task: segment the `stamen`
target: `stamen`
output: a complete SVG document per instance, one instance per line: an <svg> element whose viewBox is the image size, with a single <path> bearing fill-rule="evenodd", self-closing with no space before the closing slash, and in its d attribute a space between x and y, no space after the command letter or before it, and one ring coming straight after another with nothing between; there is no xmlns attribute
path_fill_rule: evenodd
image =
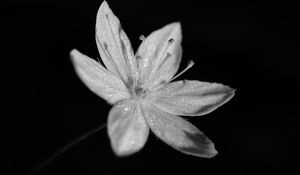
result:
<svg viewBox="0 0 300 175"><path fill-rule="evenodd" d="M170 80L171 81L175 79L181 75L189 69L195 64L192 60L189 60L187 67L182 71Z"/></svg>
<svg viewBox="0 0 300 175"><path fill-rule="evenodd" d="M171 37L168 41L167 45L164 49L162 54L161 55L161 56L158 60L162 60L162 58L161 57L166 56L165 55L166 53L172 55L168 52L166 51L168 51L168 48L173 44L175 40L172 38ZM156 57L158 50L157 48L154 56L155 57ZM169 58L169 57L170 56L166 57Z"/></svg>
<svg viewBox="0 0 300 175"><path fill-rule="evenodd" d="M100 59L97 57L96 57L99 64L101 64Z"/></svg>

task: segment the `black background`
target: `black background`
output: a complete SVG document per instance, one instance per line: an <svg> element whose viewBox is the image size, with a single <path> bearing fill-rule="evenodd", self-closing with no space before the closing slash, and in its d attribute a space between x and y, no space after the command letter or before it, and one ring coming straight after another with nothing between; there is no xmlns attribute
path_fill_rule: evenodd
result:
<svg viewBox="0 0 300 175"><path fill-rule="evenodd" d="M174 150L151 134L145 147L138 153L126 158L117 158L112 152L105 129L76 145L40 172L42 174L175 174L263 174L291 173L296 165L296 152L298 148L295 144L299 136L296 132L298 126L299 90L299 9L291 2L262 1L127 1L117 1L109 0L109 5L120 20L124 29L135 51L141 42L138 38L142 34L146 36L153 31L171 22L181 21L183 33L183 56L180 70L184 69L190 59L197 64L178 79L187 79L222 83L237 89L236 95L231 101L214 112L205 116L187 118L215 142L219 155L212 159L205 159L188 156ZM4 136L2 142L5 162L2 174L24 174L32 169L64 145L84 133L106 122L108 113L111 107L106 102L89 91L74 72L69 56L70 50L74 48L93 58L99 58L94 35L96 14L101 1L70 0L66 1L11 1L1 5L2 21L1 72L4 90L1 98L4 103L2 113Z"/></svg>

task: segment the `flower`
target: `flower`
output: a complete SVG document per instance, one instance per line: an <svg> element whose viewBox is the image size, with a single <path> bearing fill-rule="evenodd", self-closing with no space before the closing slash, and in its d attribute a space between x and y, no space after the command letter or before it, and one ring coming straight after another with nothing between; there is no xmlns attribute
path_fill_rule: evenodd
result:
<svg viewBox="0 0 300 175"><path fill-rule="evenodd" d="M234 95L235 90L227 86L217 83L211 83L192 80L186 80L170 82L180 75L174 76L177 71L180 64L182 51L181 44L182 35L180 23L171 23L160 29L155 31L146 38L142 37L142 43L134 56L130 42L122 28L118 19L113 13L105 0L101 5L98 11L96 23L96 39L97 45L100 55L105 67L100 63L82 54L75 49L71 51L71 57L77 74L89 89L109 103L114 105L109 113L108 120L108 134L112 148L115 154L119 156L123 156L130 155L140 150L146 143L150 130L160 139L175 149L184 153L196 156L209 158L215 156L217 152L212 141L207 138L200 130L190 123L177 115L188 116L200 116L211 112L231 99ZM191 67L193 62L187 68Z"/></svg>

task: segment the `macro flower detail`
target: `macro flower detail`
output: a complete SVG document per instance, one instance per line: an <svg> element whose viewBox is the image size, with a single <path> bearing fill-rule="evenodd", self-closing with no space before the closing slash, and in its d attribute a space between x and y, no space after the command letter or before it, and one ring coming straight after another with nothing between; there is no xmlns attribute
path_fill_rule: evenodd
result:
<svg viewBox="0 0 300 175"><path fill-rule="evenodd" d="M171 23L152 33L146 38L142 37L142 42L134 56L130 42L122 28L119 20L113 13L105 0L98 10L96 22L96 41L99 52L104 65L86 56L74 49L70 53L76 72L80 78L89 89L97 95L106 100L109 104L113 104L113 108L109 112L107 129L112 149L117 156L125 156L130 155L140 150L146 143L150 130L159 138L167 144L177 150L190 155L209 158L215 156L217 152L212 141L205 136L201 131L189 122L178 116L200 116L211 112L231 99L234 95L235 90L228 86L217 83L202 82L193 80L172 81L182 73L175 76L180 64L182 52L181 44L182 36L180 23ZM193 62L187 68L191 67Z"/></svg>

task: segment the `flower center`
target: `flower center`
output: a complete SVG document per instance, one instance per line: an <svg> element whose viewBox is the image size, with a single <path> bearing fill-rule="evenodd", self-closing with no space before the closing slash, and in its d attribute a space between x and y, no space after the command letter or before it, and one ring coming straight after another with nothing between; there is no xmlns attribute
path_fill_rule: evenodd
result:
<svg viewBox="0 0 300 175"><path fill-rule="evenodd" d="M140 97L144 97L146 93L146 91L142 88L138 86L137 87L136 86L134 90L136 95Z"/></svg>
<svg viewBox="0 0 300 175"><path fill-rule="evenodd" d="M129 89L130 94L134 97L138 97L142 98L145 97L146 93L146 89L145 91L143 88L138 85L135 85L137 84L133 82L135 81L131 78L129 78L126 84L128 89Z"/></svg>

